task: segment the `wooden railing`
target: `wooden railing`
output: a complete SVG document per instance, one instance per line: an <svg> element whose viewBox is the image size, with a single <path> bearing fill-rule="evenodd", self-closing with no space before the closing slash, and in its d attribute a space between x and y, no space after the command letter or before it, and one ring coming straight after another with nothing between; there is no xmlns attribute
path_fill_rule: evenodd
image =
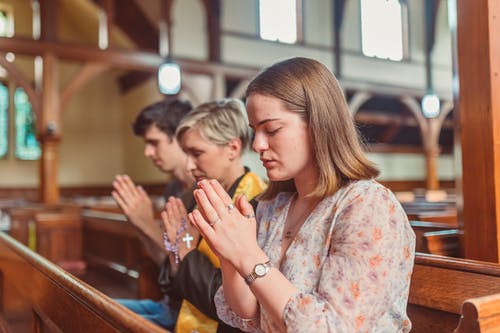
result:
<svg viewBox="0 0 500 333"><path fill-rule="evenodd" d="M159 333L167 332L118 304L108 297L45 259L2 232L0 232L0 251L1 301L0 306L3 325L0 329L6 332L15 332L8 327L12 324L13 319L21 317L32 321L31 332L66 332L77 333L98 332L102 333L115 332Z"/></svg>
<svg viewBox="0 0 500 333"><path fill-rule="evenodd" d="M412 332L418 333L423 332L487 333L500 332L500 265L491 263L418 253L415 259L415 265L411 281L408 309L408 313L411 319L413 327Z"/></svg>
<svg viewBox="0 0 500 333"><path fill-rule="evenodd" d="M82 211L83 229L83 249L84 259L90 267L101 268L121 279L136 279L137 289L137 298L161 299L162 295L158 283L159 268L148 255L144 247L137 234L136 230L123 214L113 213L86 209Z"/></svg>

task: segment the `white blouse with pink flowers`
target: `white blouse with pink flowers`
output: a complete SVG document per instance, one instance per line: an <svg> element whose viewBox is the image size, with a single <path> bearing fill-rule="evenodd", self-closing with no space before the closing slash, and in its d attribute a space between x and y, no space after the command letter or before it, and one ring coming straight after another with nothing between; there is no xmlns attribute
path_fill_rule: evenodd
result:
<svg viewBox="0 0 500 333"><path fill-rule="evenodd" d="M273 266L278 268L285 277L301 291L289 299L282 317L288 332L408 332L411 328L411 323L406 313L406 307L414 258L415 236L405 213L393 193L372 179L353 182L321 201L305 221L282 261L280 255L283 229L289 207L293 197L293 193L280 193L274 200L260 202L257 209L258 233L258 243L269 257ZM225 302L223 287L216 292L215 301L219 317L228 324L249 332L277 332L278 328L264 308L260 307L259 317L251 320L238 317Z"/></svg>

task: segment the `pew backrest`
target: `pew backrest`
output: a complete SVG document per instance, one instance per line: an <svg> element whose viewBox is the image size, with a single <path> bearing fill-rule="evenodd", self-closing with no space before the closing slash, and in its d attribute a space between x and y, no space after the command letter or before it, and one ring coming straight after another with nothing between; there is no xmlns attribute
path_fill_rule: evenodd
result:
<svg viewBox="0 0 500 333"><path fill-rule="evenodd" d="M491 263L419 253L417 253L415 259L415 265L411 281L408 309L408 314L412 322L412 332L453 332L460 333L464 332L471 333L489 333L498 331L484 329L474 324L474 318L482 318L497 317L500 313L500 303L497 296L490 296L500 293L500 265ZM476 329L470 329L475 325ZM468 330L464 330L465 326Z"/></svg>
<svg viewBox="0 0 500 333"><path fill-rule="evenodd" d="M461 249L461 245L463 236L463 231L456 229L451 229L447 230L442 230L438 231L426 232L423 235L424 245L428 252L428 253L433 254L445 256L457 257L461 257L462 253Z"/></svg>
<svg viewBox="0 0 500 333"><path fill-rule="evenodd" d="M98 267L111 273L118 279L123 280L123 279L137 283L137 298L159 299L163 296L158 283L159 267L153 261L148 254L139 237L136 228L128 221L124 214L120 214L86 209L82 211L83 227L83 241L84 257L89 266Z"/></svg>
<svg viewBox="0 0 500 333"><path fill-rule="evenodd" d="M447 230L455 229L455 228L445 223L434 222L424 221L410 220L410 224L416 236L416 251L418 252L431 253L427 247L427 244L424 238L424 234L429 232L433 232ZM436 252L432 254L437 254Z"/></svg>
<svg viewBox="0 0 500 333"><path fill-rule="evenodd" d="M26 247L4 233L0 231L0 265L1 297L0 309L4 318L8 318L11 313L27 309L31 312L33 332L72 332L77 333L98 332L102 333L113 332L158 333L166 331L128 310L94 288L79 280ZM21 299L24 306L18 306Z"/></svg>

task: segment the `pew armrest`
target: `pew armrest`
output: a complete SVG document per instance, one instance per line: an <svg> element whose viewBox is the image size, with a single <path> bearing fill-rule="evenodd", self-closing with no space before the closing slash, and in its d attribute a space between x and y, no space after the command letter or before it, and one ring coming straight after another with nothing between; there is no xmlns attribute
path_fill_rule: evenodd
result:
<svg viewBox="0 0 500 333"><path fill-rule="evenodd" d="M454 332L457 333L471 333L475 332L488 333L498 332L500 325L500 293L491 295L469 299L464 302L462 306L462 315L460 319L459 324Z"/></svg>

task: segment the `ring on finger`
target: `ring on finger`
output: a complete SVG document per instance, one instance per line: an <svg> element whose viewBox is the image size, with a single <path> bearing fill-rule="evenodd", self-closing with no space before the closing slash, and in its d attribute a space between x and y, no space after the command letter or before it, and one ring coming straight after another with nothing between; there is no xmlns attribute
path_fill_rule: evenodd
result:
<svg viewBox="0 0 500 333"><path fill-rule="evenodd" d="M218 217L218 218L216 220L208 224L212 225L210 226L216 226L214 225L218 223L222 220Z"/></svg>
<svg viewBox="0 0 500 333"><path fill-rule="evenodd" d="M229 212L235 208L234 204L232 203L231 203L227 205L227 208Z"/></svg>

